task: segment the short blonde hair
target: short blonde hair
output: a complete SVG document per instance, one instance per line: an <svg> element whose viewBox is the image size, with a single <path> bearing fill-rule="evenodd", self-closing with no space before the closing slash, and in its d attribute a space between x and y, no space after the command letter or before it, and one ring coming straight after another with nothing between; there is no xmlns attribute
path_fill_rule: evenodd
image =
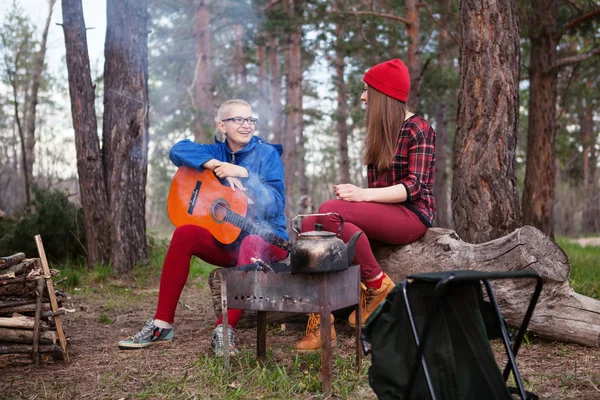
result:
<svg viewBox="0 0 600 400"><path fill-rule="evenodd" d="M252 108L249 103L244 100L238 99L232 99L224 102L219 108L217 113L216 122L219 122L227 118L227 112L230 106L235 105L240 105L249 107L252 111Z"/></svg>

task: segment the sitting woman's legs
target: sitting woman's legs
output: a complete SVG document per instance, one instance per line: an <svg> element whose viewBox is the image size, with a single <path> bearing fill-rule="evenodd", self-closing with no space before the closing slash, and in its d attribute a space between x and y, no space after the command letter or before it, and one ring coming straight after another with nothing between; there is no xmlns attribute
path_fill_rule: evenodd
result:
<svg viewBox="0 0 600 400"><path fill-rule="evenodd" d="M173 323L176 309L180 296L189 274L191 257L194 255L211 264L226 267L235 265L236 255L225 250L206 229L193 225L184 225L177 228L171 240L163 266L157 308L154 319Z"/></svg>
<svg viewBox="0 0 600 400"><path fill-rule="evenodd" d="M337 233L340 225L340 215L343 220L341 239L347 243L354 233L361 231L364 233L357 241L355 256L353 262L361 265L361 276L363 280L369 280L379 275L382 271L372 252L370 240L393 245L406 244L417 240L425 234L427 228L419 218L405 207L399 204L391 204L364 202L349 202L341 200L331 200L322 204L319 208L319 213L338 213L329 216L315 217L307 217L303 222L303 231L313 230L315 223L323 224L325 230Z"/></svg>

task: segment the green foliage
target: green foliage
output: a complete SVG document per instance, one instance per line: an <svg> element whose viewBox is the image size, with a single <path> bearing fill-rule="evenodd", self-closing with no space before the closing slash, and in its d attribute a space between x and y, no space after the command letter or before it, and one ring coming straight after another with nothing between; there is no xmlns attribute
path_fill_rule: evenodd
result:
<svg viewBox="0 0 600 400"><path fill-rule="evenodd" d="M29 257L36 257L38 253L34 237L37 233L41 235L47 257L52 261L76 260L85 257L85 251L84 247L85 237L82 209L69 201L67 195L60 191L52 189L44 189L34 186L33 191L35 198L32 205L32 209L23 210L14 217L0 219L0 254L7 255L22 251Z"/></svg>
<svg viewBox="0 0 600 400"><path fill-rule="evenodd" d="M573 242L567 238L558 238L557 242L563 250L567 253L569 261L571 265L571 274L569 280L571 287L577 292L586 296L600 299L600 247L594 246L582 246Z"/></svg>

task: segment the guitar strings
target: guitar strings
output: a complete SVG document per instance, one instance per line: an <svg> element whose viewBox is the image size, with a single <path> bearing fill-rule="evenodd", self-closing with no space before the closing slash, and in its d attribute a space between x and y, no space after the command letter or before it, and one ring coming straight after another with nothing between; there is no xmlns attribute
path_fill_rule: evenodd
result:
<svg viewBox="0 0 600 400"><path fill-rule="evenodd" d="M262 230L262 235L268 236L270 242L283 249L283 250L290 251L291 247L291 242L279 237L263 227L260 224L250 221L245 217L234 211L229 207L222 204L222 202L218 202L211 207L216 211L221 211L225 210L225 215L224 220L231 223L236 226L251 233L256 233L260 234ZM201 200L212 205L214 202L199 194L196 198ZM228 221L228 213L231 218Z"/></svg>

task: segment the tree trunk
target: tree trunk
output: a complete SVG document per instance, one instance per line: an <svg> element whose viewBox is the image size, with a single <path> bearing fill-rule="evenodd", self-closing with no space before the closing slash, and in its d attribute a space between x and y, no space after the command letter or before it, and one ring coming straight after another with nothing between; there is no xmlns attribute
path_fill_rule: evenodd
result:
<svg viewBox="0 0 600 400"><path fill-rule="evenodd" d="M524 224L535 226L547 235L553 238L553 224L552 213L554 197L555 173L555 142L556 128L555 124L556 106L556 71L554 67L557 55L556 50L557 45L556 32L558 9L558 4L556 0L536 0L531 3L532 15L537 16L535 27L531 27L529 38L531 43L529 71L529 99L526 167L522 203Z"/></svg>
<svg viewBox="0 0 600 400"><path fill-rule="evenodd" d="M19 86L16 74L12 77L10 77L13 95L14 111L15 122L17 126L17 130L20 141L21 155L21 164L23 176L24 190L26 202L28 206L31 202L30 177L27 173L27 167L28 163L27 158L25 129L21 120L19 110L19 102L18 100ZM13 67L16 72L19 68L19 61L20 53L17 52L14 62L14 66Z"/></svg>
<svg viewBox="0 0 600 400"><path fill-rule="evenodd" d="M256 46L257 70L257 78L258 100L257 111L261 136L268 140L272 140L269 134L269 111L267 89L268 85L267 76L267 67L266 32L262 29L258 34Z"/></svg>
<svg viewBox="0 0 600 400"><path fill-rule="evenodd" d="M30 79L30 84L28 101L26 106L27 108L25 124L26 151L28 152L27 161L27 175L32 178L33 176L33 166L35 159L34 147L35 147L36 110L38 102L38 94L41 83L41 76L44 69L44 64L47 38L54 5L57 0L48 0L49 10L41 40L40 49L35 58L32 75Z"/></svg>
<svg viewBox="0 0 600 400"><path fill-rule="evenodd" d="M234 59L232 60L232 64L234 68L235 84L235 88L245 88L247 85L247 74L245 58L244 47L243 43L245 32L244 26L240 24L233 25L234 39Z"/></svg>
<svg viewBox="0 0 600 400"><path fill-rule="evenodd" d="M518 124L520 51L518 18L515 0L488 0L484 1L464 0L460 4L460 27L462 39L460 50L460 85L457 128L453 154L454 158L452 195L453 215L457 233L468 242L479 243L500 237L520 226L521 220L514 166Z"/></svg>
<svg viewBox="0 0 600 400"><path fill-rule="evenodd" d="M600 301L573 292L569 285L570 266L566 254L557 244L535 228L526 225L505 236L488 242L475 245L463 242L453 231L436 228L429 229L423 238L416 242L403 246L387 246L376 250L376 256L383 270L398 284L408 275L425 272L434 272L464 269L494 272L526 270L535 270L543 278L544 286L528 329L538 335L554 340L570 342L596 347L600 346ZM505 280L493 282L494 291L503 314L510 326L519 326L535 285L533 281L519 281Z"/></svg>
<svg viewBox="0 0 600 400"><path fill-rule="evenodd" d="M344 21L341 20L336 22L334 34L336 38L335 61L335 70L336 72L334 81L337 94L337 113L336 113L338 137L339 168L338 177L340 183L350 183L350 169L348 149L348 131L347 120L348 116L347 95L344 76L345 70L345 52L343 48L344 38ZM335 4L338 9L343 6L342 2L339 0Z"/></svg>
<svg viewBox="0 0 600 400"><path fill-rule="evenodd" d="M436 171L434 188L436 207L436 218L435 225L439 227L448 228L453 228L450 213L448 161L448 149L446 109L447 94L447 90L443 91L435 105L434 111L434 115L436 139L436 147L435 151L436 161ZM439 36L438 63L440 68L444 69L448 67L448 59L447 55L449 44L447 31L444 29L440 29ZM442 24L447 27L445 16L441 16Z"/></svg>
<svg viewBox="0 0 600 400"><path fill-rule="evenodd" d="M111 262L116 272L121 274L130 270L137 264L148 262L145 215L145 191L147 175L148 147L149 136L148 129L148 77L147 52L148 16L146 0L107 0L107 28L105 46L105 60L104 75L105 83L103 137L104 164L106 173L111 225Z"/></svg>
<svg viewBox="0 0 600 400"><path fill-rule="evenodd" d="M272 126L273 142L280 144L282 143L283 135L283 117L281 101L281 70L279 58L279 41L276 32L270 32L269 34L267 54L269 67L270 79L270 105L272 121Z"/></svg>
<svg viewBox="0 0 600 400"><path fill-rule="evenodd" d="M196 111L195 128L195 141L198 143L210 143L214 133L214 113L212 89L212 41L210 31L210 0L195 0L194 5L194 35L196 63L194 75L194 94L193 105Z"/></svg>
<svg viewBox="0 0 600 400"><path fill-rule="evenodd" d="M600 231L600 198L599 187L597 177L597 157L598 151L594 145L597 141L598 135L594 127L594 105L589 95L582 106L583 110L580 116L581 123L583 152L584 172L584 181L583 183L585 199L582 228L583 232L587 234L594 233ZM588 80L588 93L592 92L591 84Z"/></svg>
<svg viewBox="0 0 600 400"><path fill-rule="evenodd" d="M415 112L419 111L420 103L421 60L420 53L420 30L419 9L417 5L418 1L416 0L406 0L406 6L407 18L410 23L407 26L408 39L409 41L407 51L407 61L411 83L411 88L408 103L408 110Z"/></svg>
<svg viewBox="0 0 600 400"><path fill-rule="evenodd" d="M297 178L301 178L301 172L298 164L298 154L303 155L303 149L297 146L303 127L302 86L301 41L301 17L302 0L286 0L287 14L293 23L287 38L286 59L287 70L286 111L286 127L284 145L284 158L285 175L284 179L287 195L287 206L286 213L289 220L295 209L296 190L295 183Z"/></svg>
<svg viewBox="0 0 600 400"><path fill-rule="evenodd" d="M109 262L110 248L110 237L108 200L105 182L105 177L97 131L97 123L95 111L95 89L91 79L86 33L81 0L62 0L63 30L65 38L66 54L72 120L75 133L75 139L78 175L81 201L84 215L84 224L86 236L86 250L87 264L90 268L97 264L105 264Z"/></svg>

